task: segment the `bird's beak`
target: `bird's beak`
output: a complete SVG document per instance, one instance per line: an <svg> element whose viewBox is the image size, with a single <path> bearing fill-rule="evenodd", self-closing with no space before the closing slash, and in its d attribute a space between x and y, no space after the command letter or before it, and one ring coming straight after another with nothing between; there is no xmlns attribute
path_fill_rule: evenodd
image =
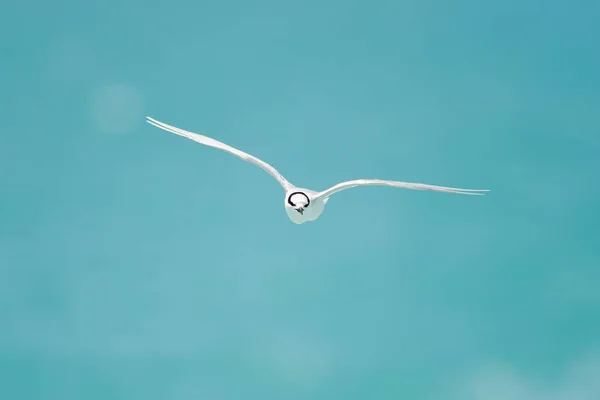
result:
<svg viewBox="0 0 600 400"><path fill-rule="evenodd" d="M302 215L303 215L304 209L302 208L296 208L296 211L300 213Z"/></svg>

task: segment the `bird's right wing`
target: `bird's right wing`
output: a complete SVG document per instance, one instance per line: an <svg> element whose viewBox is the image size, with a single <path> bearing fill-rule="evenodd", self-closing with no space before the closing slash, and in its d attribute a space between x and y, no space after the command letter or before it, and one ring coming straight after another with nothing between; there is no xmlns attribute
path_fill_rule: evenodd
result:
<svg viewBox="0 0 600 400"><path fill-rule="evenodd" d="M216 148L233 154L245 161L252 163L260 167L267 172L277 180L286 191L293 186L273 167L267 163L249 154L237 149L211 138L184 130L164 123L156 120L150 117L147 117L147 122L157 127L169 132L185 137L201 144Z"/></svg>
<svg viewBox="0 0 600 400"><path fill-rule="evenodd" d="M385 186L409 189L418 190L425 190L472 195L483 195L483 192L488 192L488 190L484 190L464 189L431 185L426 184L405 182L374 179L360 179L340 183L328 189L317 194L316 198L326 198L340 191L351 188L361 186Z"/></svg>

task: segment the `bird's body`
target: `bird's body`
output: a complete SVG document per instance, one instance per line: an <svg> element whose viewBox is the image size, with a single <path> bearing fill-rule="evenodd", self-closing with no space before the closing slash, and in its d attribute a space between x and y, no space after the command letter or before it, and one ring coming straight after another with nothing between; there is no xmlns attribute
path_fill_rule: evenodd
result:
<svg viewBox="0 0 600 400"><path fill-rule="evenodd" d="M317 192L307 189L293 187L286 191L285 198L285 209L290 220L296 224L301 224L316 220L321 215L328 200L328 198L319 198Z"/></svg>
<svg viewBox="0 0 600 400"><path fill-rule="evenodd" d="M174 127L147 116L147 122L159 128L195 141L199 143L231 153L246 161L261 167L278 181L285 191L285 198L284 203L286 212L291 221L298 225L315 220L321 215L330 196L342 190L360 186L385 186L419 190L425 190L472 195L481 195L489 190L462 189L415 183L374 179L362 179L344 182L338 184L330 188L320 192L294 186L281 175L275 168L263 161L249 154L211 138Z"/></svg>

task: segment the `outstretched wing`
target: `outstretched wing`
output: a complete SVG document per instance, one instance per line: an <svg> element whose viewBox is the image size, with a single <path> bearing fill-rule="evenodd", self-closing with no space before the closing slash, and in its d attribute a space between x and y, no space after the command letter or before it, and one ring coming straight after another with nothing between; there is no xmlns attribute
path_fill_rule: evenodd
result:
<svg viewBox="0 0 600 400"><path fill-rule="evenodd" d="M233 154L245 161L255 164L267 172L277 180L285 190L289 189L292 185L273 167L267 163L249 154L225 144L214 139L178 128L172 126L156 120L150 117L147 117L147 122L157 127L169 132L185 137L201 144L216 148Z"/></svg>
<svg viewBox="0 0 600 400"><path fill-rule="evenodd" d="M477 195L482 195L490 190L458 189L460 188L445 187L416 183L371 179L360 179L340 183L332 187L317 194L317 198L326 198L340 191L351 188L361 186L386 186L417 190L427 190L460 194Z"/></svg>

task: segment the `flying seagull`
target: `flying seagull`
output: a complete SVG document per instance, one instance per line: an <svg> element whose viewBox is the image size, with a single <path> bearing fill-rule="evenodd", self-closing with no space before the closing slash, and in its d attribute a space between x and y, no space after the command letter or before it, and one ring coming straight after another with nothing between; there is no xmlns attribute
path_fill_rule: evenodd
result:
<svg viewBox="0 0 600 400"><path fill-rule="evenodd" d="M481 195L489 190L462 189L415 183L373 179L359 179L340 183L320 192L294 186L287 180L273 167L267 163L249 154L211 138L175 127L147 116L147 122L166 131L185 137L201 144L216 148L233 154L245 161L255 164L264 170L279 182L285 191L285 198L284 203L287 214L291 221L298 224L316 220L321 215L330 196L345 189L361 186L386 186L417 190L424 190L473 195Z"/></svg>

